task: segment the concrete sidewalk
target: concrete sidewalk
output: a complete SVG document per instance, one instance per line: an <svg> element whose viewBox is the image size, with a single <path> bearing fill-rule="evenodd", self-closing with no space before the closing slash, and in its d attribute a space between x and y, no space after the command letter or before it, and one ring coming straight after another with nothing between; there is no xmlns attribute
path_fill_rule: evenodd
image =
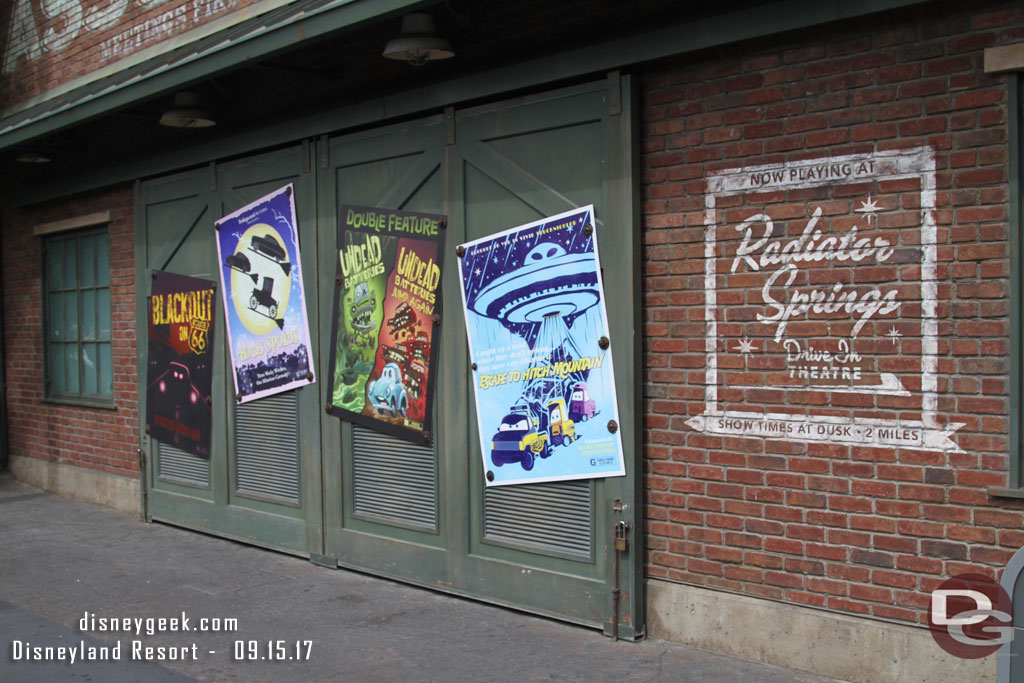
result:
<svg viewBox="0 0 1024 683"><path fill-rule="evenodd" d="M638 643L614 642L594 631L346 571L331 571L300 559L158 524L145 524L125 513L70 501L23 486L4 473L0 475L0 615L0 681L257 681L373 681L411 683L433 681L696 681L817 682L831 679L652 639ZM73 651L120 657L118 661L25 661L26 653L47 657L47 647L65 646L65 658ZM100 618L143 619L130 624L132 632L100 631L98 621L79 629L86 612ZM147 618L182 618L183 612L191 629L147 634ZM162 654L184 653L185 661L133 662L133 651L145 657L145 648L166 648ZM236 631L198 631L203 619L238 619ZM257 661L235 661L235 655L251 655Z"/></svg>

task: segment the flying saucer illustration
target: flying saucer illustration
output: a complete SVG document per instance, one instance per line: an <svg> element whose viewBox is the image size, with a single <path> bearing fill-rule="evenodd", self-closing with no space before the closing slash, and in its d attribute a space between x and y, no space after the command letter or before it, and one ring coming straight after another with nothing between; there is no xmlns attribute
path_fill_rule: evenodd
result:
<svg viewBox="0 0 1024 683"><path fill-rule="evenodd" d="M497 278L481 290L469 303L469 307L478 314L509 324L539 324L548 318L561 317L568 326L579 315L600 301L595 258L590 253L568 253L561 245L551 242L540 242L527 253L522 266Z"/></svg>

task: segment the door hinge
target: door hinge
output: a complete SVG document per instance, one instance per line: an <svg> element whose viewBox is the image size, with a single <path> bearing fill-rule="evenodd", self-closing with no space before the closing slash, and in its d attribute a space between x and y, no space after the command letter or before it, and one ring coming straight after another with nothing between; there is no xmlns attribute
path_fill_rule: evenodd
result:
<svg viewBox="0 0 1024 683"><path fill-rule="evenodd" d="M329 152L328 137L324 135L319 138L319 158L320 168L325 170L329 168Z"/></svg>
<svg viewBox="0 0 1024 683"><path fill-rule="evenodd" d="M456 141L455 132L455 122L454 107L446 107L444 111L445 137L445 144L449 146L454 145Z"/></svg>
<svg viewBox="0 0 1024 683"><path fill-rule="evenodd" d="M621 83L621 76L619 71L615 70L608 73L608 90L607 94L608 104L608 112L609 116L614 116L622 114Z"/></svg>

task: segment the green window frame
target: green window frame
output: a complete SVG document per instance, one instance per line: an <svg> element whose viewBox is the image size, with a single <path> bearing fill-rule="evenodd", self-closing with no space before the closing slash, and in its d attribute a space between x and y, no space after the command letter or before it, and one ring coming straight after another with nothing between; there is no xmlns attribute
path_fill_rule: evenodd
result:
<svg viewBox="0 0 1024 683"><path fill-rule="evenodd" d="M105 407L113 407L113 384L109 250L108 228L103 228L57 234L44 238L43 261L43 314L45 399L53 401L97 405Z"/></svg>
<svg viewBox="0 0 1024 683"><path fill-rule="evenodd" d="M998 497L1024 498L1024 424L1024 405L1021 400L1024 387L1024 298L1024 279L1021 274L1021 269L1024 265L1024 212L1022 208L1022 196L1024 192L1024 136L1021 131L1024 126L1024 101L1021 96L1024 85L1024 72L1009 73L1007 82L1008 96L1009 179L1010 305L1010 373L1009 468L1007 488L998 487L989 489L990 495Z"/></svg>

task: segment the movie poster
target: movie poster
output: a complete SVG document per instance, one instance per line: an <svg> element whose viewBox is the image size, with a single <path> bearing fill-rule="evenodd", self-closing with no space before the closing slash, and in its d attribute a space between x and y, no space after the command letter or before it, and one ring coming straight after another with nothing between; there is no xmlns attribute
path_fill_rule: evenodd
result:
<svg viewBox="0 0 1024 683"><path fill-rule="evenodd" d="M232 361L236 400L241 403L310 384L315 380L311 354L292 185L288 185L222 218L215 224L228 338Z"/></svg>
<svg viewBox="0 0 1024 683"><path fill-rule="evenodd" d="M211 402L214 312L216 283L210 281L162 271L153 271L148 320L148 354L146 416L146 431L152 437L203 458L209 459L212 422Z"/></svg>
<svg viewBox="0 0 1024 683"><path fill-rule="evenodd" d="M441 299L440 285L446 217L436 215L367 207L342 206L339 217L334 329L331 362L330 414L419 444L430 443Z"/></svg>
<svg viewBox="0 0 1024 683"><path fill-rule="evenodd" d="M612 357L598 256L593 206L588 206L467 243L459 264L485 477L489 486L617 476L625 474L618 419Z"/></svg>

